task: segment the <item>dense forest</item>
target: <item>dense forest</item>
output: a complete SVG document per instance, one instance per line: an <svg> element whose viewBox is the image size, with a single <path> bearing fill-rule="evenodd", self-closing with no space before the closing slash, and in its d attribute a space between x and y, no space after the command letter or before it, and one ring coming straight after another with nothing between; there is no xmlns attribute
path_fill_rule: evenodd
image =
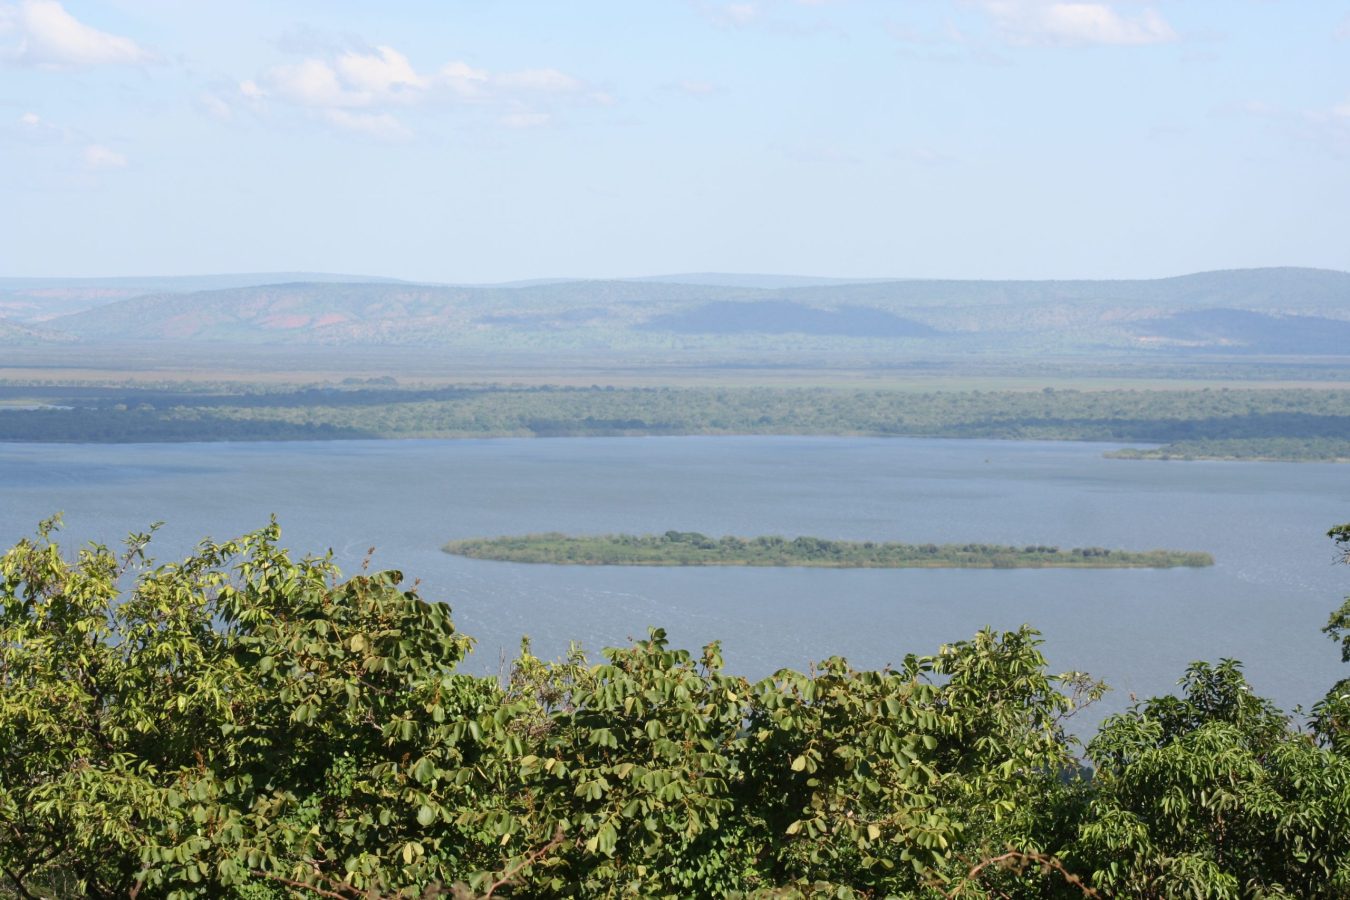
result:
<svg viewBox="0 0 1350 900"><path fill-rule="evenodd" d="M1350 680L1334 686L1304 725L1253 693L1236 660L1192 664L1175 695L1139 701L1080 745L1065 723L1106 688L1083 673L1049 673L1036 631L984 632L882 671L857 671L838 658L752 682L726 672L716 643L695 654L671 647L660 629L633 645L546 662L524 647L503 679L456 671L472 641L455 630L447 606L423 599L398 572L367 572L344 581L329 558L292 558L274 525L232 542L205 542L185 561L157 566L148 558L150 535L134 535L121 551L94 546L65 557L49 523L0 556L0 896L177 898L694 897L1342 897L1350 893ZM1325 627L1350 661L1350 599ZM1330 532L1350 562L1350 524Z"/></svg>
<svg viewBox="0 0 1350 900"><path fill-rule="evenodd" d="M1350 458L1350 390L1282 389L963 391L914 391L847 388L671 388L459 387L416 389L364 386L273 390L224 386L220 389L77 388L8 385L0 390L12 407L0 410L0 441L116 442L528 436L754 434L921 436L927 437L1134 442L1169 445L1138 455L1167 457L1333 460ZM46 408L17 408L19 402Z"/></svg>
<svg viewBox="0 0 1350 900"><path fill-rule="evenodd" d="M839 541L803 536L790 539L779 536L713 538L696 532L668 531L660 535L632 535L624 534L573 536L556 533L452 541L443 547L447 553L478 559L530 563L575 565L702 566L793 566L843 568L1135 568L1205 567L1214 564L1209 553L1162 550L1135 552L1093 547L1067 550L1045 545L1008 546L981 544L910 544L890 542Z"/></svg>

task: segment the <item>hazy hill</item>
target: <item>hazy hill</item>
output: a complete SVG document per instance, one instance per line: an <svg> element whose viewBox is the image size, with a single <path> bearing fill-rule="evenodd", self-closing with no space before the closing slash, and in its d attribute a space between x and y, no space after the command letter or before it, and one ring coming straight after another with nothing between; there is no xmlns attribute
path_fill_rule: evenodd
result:
<svg viewBox="0 0 1350 900"><path fill-rule="evenodd" d="M1174 308L1217 307L1278 310L1338 308L1350 314L1350 272L1300 268L1267 268L1207 272L1159 279L1139 280L1059 281L905 280L791 288L778 292L783 296L808 302L828 298L837 302L878 304L886 306L1037 305L1063 303Z"/></svg>
<svg viewBox="0 0 1350 900"><path fill-rule="evenodd" d="M1153 281L965 281L919 280L801 284L809 279L783 277L786 287L767 287L770 276L665 276L689 281L634 280L531 282L507 286L448 286L379 281L248 285L196 292L158 292L108 303L46 322L44 327L84 341L201 341L293 345L418 345L495 352L606 351L826 353L849 352L1016 353L1134 351L1177 353L1217 350L1249 353L1350 355L1350 272L1286 268L1210 272ZM721 278L737 284L700 283Z"/></svg>
<svg viewBox="0 0 1350 900"><path fill-rule="evenodd" d="M72 335L22 323L0 318L0 345L36 344L69 342L75 340Z"/></svg>
<svg viewBox="0 0 1350 900"><path fill-rule="evenodd" d="M240 274L90 278L44 278L0 277L0 315L23 321L43 321L113 302L150 294L181 293L297 282L332 283L404 283L394 279L364 276L315 273L246 273Z"/></svg>
<svg viewBox="0 0 1350 900"><path fill-rule="evenodd" d="M754 302L717 301L700 305L687 310L655 317L639 326L646 330L688 334L742 334L746 333L828 335L868 338L927 337L937 334L935 329L925 324L896 316L884 310L861 306L843 305L833 309L822 309L784 300L762 300Z"/></svg>
<svg viewBox="0 0 1350 900"><path fill-rule="evenodd" d="M703 301L711 290L730 297L751 298L758 292L658 283L588 281L532 284L515 288L371 284L282 284L185 294L152 294L63 317L53 324L69 333L89 339L186 339L236 341L345 343L425 343L462 338L478 333L514 329L530 331L573 328L598 319L618 328L646 319L652 312Z"/></svg>
<svg viewBox="0 0 1350 900"><path fill-rule="evenodd" d="M1217 349L1237 348L1249 352L1271 354L1350 355L1350 321L1331 319L1323 317L1274 315L1246 310L1222 309L1206 309L1185 312L1141 323L1136 329L1143 339L1183 346Z"/></svg>
<svg viewBox="0 0 1350 900"><path fill-rule="evenodd" d="M895 279L855 278L841 278L743 273L683 273L670 275L649 276L624 280L643 282L663 282L667 283L774 290L786 288L831 286L847 284L893 281Z"/></svg>

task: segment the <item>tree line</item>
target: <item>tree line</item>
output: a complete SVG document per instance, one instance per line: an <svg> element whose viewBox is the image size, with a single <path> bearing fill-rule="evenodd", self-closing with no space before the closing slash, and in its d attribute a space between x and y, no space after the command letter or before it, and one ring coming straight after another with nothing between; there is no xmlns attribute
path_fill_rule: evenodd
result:
<svg viewBox="0 0 1350 900"><path fill-rule="evenodd" d="M0 409L0 441L131 442L203 440L289 440L363 438L727 434L802 434L1140 442L1171 445L1156 456L1325 459L1350 458L1350 391L1323 389L1118 390L1104 391L917 391L815 388L524 388L499 386L414 389L360 387L274 391L233 389L199 393L127 389L43 394L44 409Z"/></svg>

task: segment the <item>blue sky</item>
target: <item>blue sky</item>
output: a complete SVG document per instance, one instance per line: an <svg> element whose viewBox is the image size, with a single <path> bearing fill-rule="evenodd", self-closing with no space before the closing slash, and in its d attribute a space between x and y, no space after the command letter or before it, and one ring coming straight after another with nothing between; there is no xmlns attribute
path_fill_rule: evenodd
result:
<svg viewBox="0 0 1350 900"><path fill-rule="evenodd" d="M76 276L301 270L477 282L549 276L623 276L693 271L958 278L1149 277L1215 268L1297 264L1350 270L1350 0L742 0L386 0L380 1L0 0L0 275Z"/></svg>

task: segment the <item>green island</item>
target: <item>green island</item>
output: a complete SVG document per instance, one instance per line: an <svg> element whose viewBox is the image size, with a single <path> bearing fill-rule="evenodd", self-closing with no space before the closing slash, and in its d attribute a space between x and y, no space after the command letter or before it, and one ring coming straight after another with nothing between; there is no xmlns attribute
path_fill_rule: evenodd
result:
<svg viewBox="0 0 1350 900"><path fill-rule="evenodd" d="M919 544L830 540L804 536L791 539L779 536L713 538L697 532L668 531L660 535L619 534L579 536L551 533L457 540L443 546L446 553L477 559L511 562L562 565L812 567L831 568L1161 568L1213 566L1214 560L1210 553L1166 550L1126 551L1092 547L1069 549L1040 545L1014 546L982 544Z"/></svg>

